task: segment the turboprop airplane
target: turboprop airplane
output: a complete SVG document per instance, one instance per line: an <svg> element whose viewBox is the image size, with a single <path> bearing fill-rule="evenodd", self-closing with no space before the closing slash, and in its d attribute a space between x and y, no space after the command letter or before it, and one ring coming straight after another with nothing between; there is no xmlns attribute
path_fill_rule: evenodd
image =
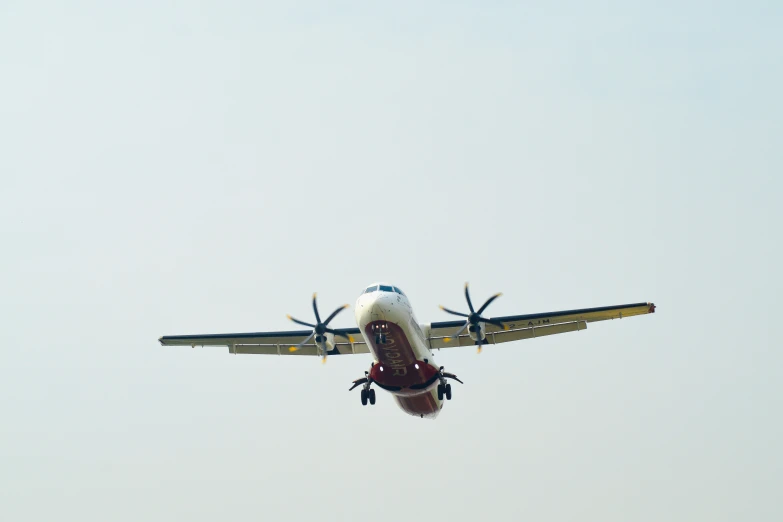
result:
<svg viewBox="0 0 783 522"><path fill-rule="evenodd" d="M451 380L462 383L457 376L434 364L433 350L475 345L480 353L482 346L557 334L585 330L588 322L624 318L656 312L654 303L640 303L534 314L487 318L482 315L490 304L502 294L494 294L475 310L466 282L464 291L469 313L458 312L441 306L442 310L461 319L420 325L405 293L396 286L384 283L376 283L367 287L356 301L355 318L359 328L330 328L329 323L349 304L337 308L322 322L314 293L311 301L316 323L309 323L287 316L292 321L309 330L246 333L166 336L159 338L161 344L167 346L225 346L233 354L318 355L324 363L328 356L364 353L372 353L374 360L364 377L354 381L349 391L361 386L361 405L376 404L375 386L390 392L403 412L423 418L436 418L445 402L452 399Z"/></svg>

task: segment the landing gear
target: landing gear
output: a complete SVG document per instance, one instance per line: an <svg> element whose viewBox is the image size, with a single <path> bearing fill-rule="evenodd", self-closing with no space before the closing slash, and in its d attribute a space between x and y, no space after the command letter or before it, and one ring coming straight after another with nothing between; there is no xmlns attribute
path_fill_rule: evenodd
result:
<svg viewBox="0 0 783 522"><path fill-rule="evenodd" d="M438 385L437 391L438 395L438 399L442 401L445 395L446 400L451 400L452 396L451 386L449 382L445 384L442 383Z"/></svg>
<svg viewBox="0 0 783 522"><path fill-rule="evenodd" d="M440 367L439 372L439 376L440 382L437 388L438 399L442 401L445 395L446 400L450 401L452 397L452 393L451 386L446 380L448 378L456 380L458 382L462 383L462 381L453 374L444 371L444 367Z"/></svg>
<svg viewBox="0 0 783 522"><path fill-rule="evenodd" d="M362 388L361 393L361 402L363 406L367 406L368 401L370 405L374 405L376 402L376 397L375 390L371 388Z"/></svg>
<svg viewBox="0 0 783 522"><path fill-rule="evenodd" d="M373 325L374 340L376 345L383 345L387 343L387 337L386 335L389 331L389 327L387 323L380 324Z"/></svg>
<svg viewBox="0 0 783 522"><path fill-rule="evenodd" d="M349 391L361 385L360 397L362 405L365 406L368 404L374 405L376 401L376 397L375 390L370 387L374 381L370 376L370 372L366 371L364 376L366 377L355 380Z"/></svg>

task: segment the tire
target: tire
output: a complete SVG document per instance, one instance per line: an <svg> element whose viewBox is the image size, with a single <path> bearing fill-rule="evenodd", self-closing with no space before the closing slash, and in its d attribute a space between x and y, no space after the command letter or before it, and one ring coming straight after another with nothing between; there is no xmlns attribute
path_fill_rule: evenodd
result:
<svg viewBox="0 0 783 522"><path fill-rule="evenodd" d="M444 392L444 388L443 384L438 384L437 390L438 398L441 402L443 400Z"/></svg>
<svg viewBox="0 0 783 522"><path fill-rule="evenodd" d="M375 389L370 389L368 394L369 396L369 403L372 405L374 405L376 401Z"/></svg>
<svg viewBox="0 0 783 522"><path fill-rule="evenodd" d="M447 400L451 401L452 396L450 383L447 383L445 387L445 393Z"/></svg>
<svg viewBox="0 0 783 522"><path fill-rule="evenodd" d="M366 406L368 401L368 395L367 390L363 389L361 391L361 402L363 406Z"/></svg>

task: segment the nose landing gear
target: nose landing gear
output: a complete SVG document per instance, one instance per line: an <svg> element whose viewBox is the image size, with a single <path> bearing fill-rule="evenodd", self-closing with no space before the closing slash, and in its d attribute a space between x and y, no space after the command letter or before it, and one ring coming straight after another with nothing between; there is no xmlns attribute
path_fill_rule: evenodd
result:
<svg viewBox="0 0 783 522"><path fill-rule="evenodd" d="M376 345L383 345L387 343L387 335L389 328L387 323L383 323L373 326L374 340Z"/></svg>

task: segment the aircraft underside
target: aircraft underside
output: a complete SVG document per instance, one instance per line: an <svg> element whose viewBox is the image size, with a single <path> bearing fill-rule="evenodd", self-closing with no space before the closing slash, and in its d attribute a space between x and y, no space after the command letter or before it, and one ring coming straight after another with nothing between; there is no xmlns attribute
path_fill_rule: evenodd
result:
<svg viewBox="0 0 783 522"><path fill-rule="evenodd" d="M443 399L451 399L451 384L446 382L447 376L443 370L434 365L431 354L426 357L418 356L403 328L392 322L383 319L368 322L364 329L370 348L376 359L365 378L357 380L363 385L361 392L362 404L374 403L374 393L371 387L374 383L380 388L391 393L402 410L412 415L433 418L437 416L443 406Z"/></svg>

